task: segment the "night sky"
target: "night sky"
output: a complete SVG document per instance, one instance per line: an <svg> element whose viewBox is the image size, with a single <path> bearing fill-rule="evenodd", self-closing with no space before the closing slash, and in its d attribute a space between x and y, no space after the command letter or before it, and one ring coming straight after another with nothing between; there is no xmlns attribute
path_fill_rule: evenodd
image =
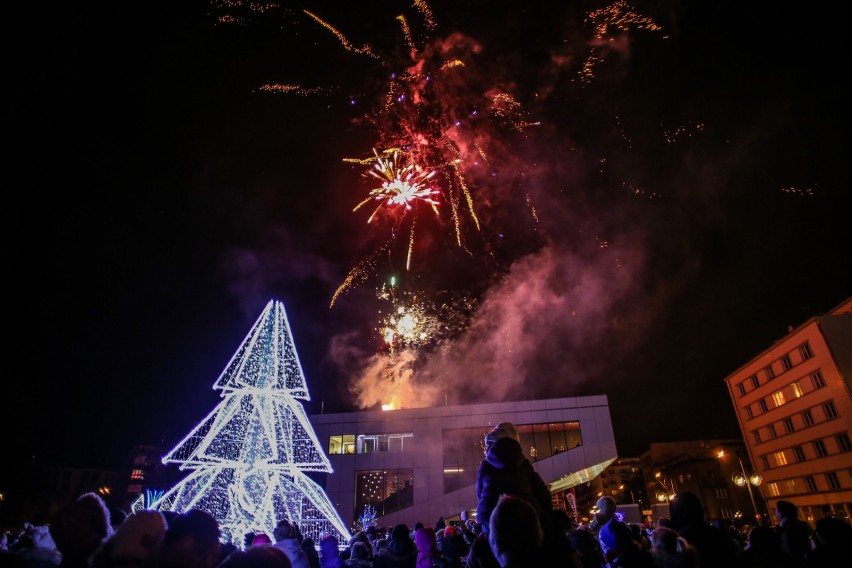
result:
<svg viewBox="0 0 852 568"><path fill-rule="evenodd" d="M650 442L740 436L723 378L809 317L829 310L851 294L847 110L845 22L817 5L788 10L777 3L637 1L624 7L659 26L609 26L598 40L589 13L608 4L498 1L429 2L436 29L424 31L418 11L408 2L283 4L262 14L200 2L88 2L81 6L19 6L4 16L3 204L4 309L3 433L5 462L116 467L137 443L172 447L219 401L212 385L269 299L283 300L312 397L309 414L374 406L388 387L417 404L448 404L600 394L608 395L620 455L639 455ZM352 211L373 187L347 158L368 158L392 124L380 111L390 75L412 65L396 15L405 13L417 45L438 62L443 45L466 63L458 75L434 75L451 107L470 113L458 128L480 132L489 152L470 172L469 187L483 226L476 232L469 216L461 219L466 248L458 247L446 204L440 218L422 211L410 270L404 270L408 232L393 235L387 217L366 223L373 206ZM388 354L376 330L386 305L375 292L392 274L421 299L471 306L458 326L417 351L407 372L392 384L372 372ZM351 287L328 307L349 270L381 249L366 281ZM356 46L371 44L377 59L349 51L301 8L321 16ZM510 120L497 117L486 101L499 90L519 103ZM314 94L263 91L271 84L300 85Z"/></svg>

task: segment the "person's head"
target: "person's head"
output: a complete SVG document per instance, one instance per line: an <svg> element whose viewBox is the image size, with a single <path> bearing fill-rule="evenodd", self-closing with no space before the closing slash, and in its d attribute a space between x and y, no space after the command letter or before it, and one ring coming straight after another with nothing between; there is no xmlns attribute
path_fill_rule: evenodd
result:
<svg viewBox="0 0 852 568"><path fill-rule="evenodd" d="M287 519L280 519L273 530L273 536L276 541L287 539L292 539L296 538L296 530L293 524Z"/></svg>
<svg viewBox="0 0 852 568"><path fill-rule="evenodd" d="M671 519L667 517L662 517L657 520L657 527L660 528L671 528Z"/></svg>
<svg viewBox="0 0 852 568"><path fill-rule="evenodd" d="M368 560L370 555L370 545L362 541L357 541L352 544L351 549L351 558L357 560Z"/></svg>
<svg viewBox="0 0 852 568"><path fill-rule="evenodd" d="M136 562L140 563L153 562L158 558L167 528L165 519L160 512L151 510L140 510L128 516L112 536L109 557L111 562L127 564Z"/></svg>
<svg viewBox="0 0 852 568"><path fill-rule="evenodd" d="M468 510L462 510L460 514L460 519L462 523L466 523L470 518Z"/></svg>
<svg viewBox="0 0 852 568"><path fill-rule="evenodd" d="M252 547L245 550L237 550L228 555L216 568L292 568L292 564L284 551L273 546L261 546L259 547Z"/></svg>
<svg viewBox="0 0 852 568"><path fill-rule="evenodd" d="M406 540L410 540L408 526L404 524L398 524L393 527L391 534L391 540L402 541Z"/></svg>
<svg viewBox="0 0 852 568"><path fill-rule="evenodd" d="M698 525L704 522L704 508L698 496L694 492L685 491L676 494L670 502L671 528L680 531L685 527Z"/></svg>
<svg viewBox="0 0 852 568"><path fill-rule="evenodd" d="M798 507L792 502L785 500L779 500L776 504L775 512L779 521L792 520L798 518Z"/></svg>
<svg viewBox="0 0 852 568"><path fill-rule="evenodd" d="M171 522L166 532L161 552L161 566L177 568L210 568L218 564L220 557L220 532L218 523L214 517L207 512L197 509L192 509L175 517Z"/></svg>
<svg viewBox="0 0 852 568"><path fill-rule="evenodd" d="M489 432L485 435L485 444L486 452L498 440L504 438L511 438L518 442L520 442L519 434L515 425L510 422L502 422L496 426Z"/></svg>
<svg viewBox="0 0 852 568"><path fill-rule="evenodd" d="M419 528L415 533L414 541L418 551L422 553L435 551L438 547L436 531L429 527Z"/></svg>
<svg viewBox="0 0 852 568"><path fill-rule="evenodd" d="M468 551L468 546L463 536L459 534L451 534L444 537L440 549L444 556L452 560L464 558Z"/></svg>
<svg viewBox="0 0 852 568"><path fill-rule="evenodd" d="M523 499L507 495L502 495L494 509L491 516L488 534L489 544L495 557L502 566L532 557L542 544L543 534L538 514L532 505Z"/></svg>
<svg viewBox="0 0 852 568"><path fill-rule="evenodd" d="M849 523L835 517L824 517L816 520L813 536L815 547L832 546L848 546L852 541L852 527Z"/></svg>
<svg viewBox="0 0 852 568"><path fill-rule="evenodd" d="M749 531L748 535L746 548L758 551L763 551L780 550L780 541L778 541L776 532L771 527L759 525L754 527Z"/></svg>
<svg viewBox="0 0 852 568"><path fill-rule="evenodd" d="M600 524L604 523L612 519L616 511L617 506L615 500L610 496L603 496L597 500L596 507L595 517Z"/></svg>
<svg viewBox="0 0 852 568"><path fill-rule="evenodd" d="M255 533L254 537L252 541L251 546L252 547L264 546L272 544L272 539L265 533L261 532L259 533Z"/></svg>
<svg viewBox="0 0 852 568"><path fill-rule="evenodd" d="M664 552L670 554L675 554L677 550L678 540L678 533L672 529L665 527L660 527L651 532L650 539L652 548L652 552Z"/></svg>
<svg viewBox="0 0 852 568"><path fill-rule="evenodd" d="M76 500L60 509L54 516L50 524L50 533L58 551L68 558L85 559L92 555L112 532L108 508L102 499L95 493L85 493Z"/></svg>

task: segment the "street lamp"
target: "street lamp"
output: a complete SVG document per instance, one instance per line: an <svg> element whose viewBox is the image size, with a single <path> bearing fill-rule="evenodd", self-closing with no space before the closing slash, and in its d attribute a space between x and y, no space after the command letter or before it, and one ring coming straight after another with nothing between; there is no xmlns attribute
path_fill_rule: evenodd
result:
<svg viewBox="0 0 852 568"><path fill-rule="evenodd" d="M752 487L756 487L762 484L763 479L759 474L755 472L747 474L743 463L739 456L736 456L740 467L740 471L733 474L731 478L734 484L741 488L745 486L748 490L756 519L759 520L761 516L758 510ZM724 449L720 449L717 454L717 458L722 459L725 455Z"/></svg>
<svg viewBox="0 0 852 568"><path fill-rule="evenodd" d="M656 472L654 475L656 483L663 489L656 494L658 501L663 502L670 502L675 496L677 492L674 481L662 477L661 472Z"/></svg>

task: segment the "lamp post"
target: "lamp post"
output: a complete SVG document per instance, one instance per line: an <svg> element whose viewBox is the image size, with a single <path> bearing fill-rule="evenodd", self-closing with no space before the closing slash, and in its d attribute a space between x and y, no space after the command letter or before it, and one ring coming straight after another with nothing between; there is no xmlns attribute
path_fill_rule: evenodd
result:
<svg viewBox="0 0 852 568"><path fill-rule="evenodd" d="M752 486L760 486L763 480L761 476L755 472L747 474L743 463L740 457L736 455L739 465L740 471L733 474L731 478L734 484L740 487L746 486L752 504L756 520L759 520L761 516L758 510ZM717 454L717 458L722 459L725 455L725 451L720 449Z"/></svg>
<svg viewBox="0 0 852 568"><path fill-rule="evenodd" d="M656 483L662 487L662 490L656 494L658 501L669 503L674 497L677 492L675 484L673 481L662 477L661 472L656 472L654 476Z"/></svg>

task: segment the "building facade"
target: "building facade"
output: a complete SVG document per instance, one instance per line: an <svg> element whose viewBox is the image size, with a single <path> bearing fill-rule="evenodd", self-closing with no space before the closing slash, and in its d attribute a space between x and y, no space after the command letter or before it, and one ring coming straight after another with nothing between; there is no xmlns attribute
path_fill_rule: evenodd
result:
<svg viewBox="0 0 852 568"><path fill-rule="evenodd" d="M852 399L849 381L852 374L852 296L827 314L811 318L728 376L725 380L752 462L764 481L760 488L773 515L775 502L782 499L795 503L800 508L800 517L811 522L830 514L849 520L852 512L852 441L849 434L852 421Z"/></svg>
<svg viewBox="0 0 852 568"><path fill-rule="evenodd" d="M704 507L707 520L753 523L767 515L766 506L756 486L750 480L753 472L743 441L734 439L703 440L652 443L639 459L644 477L652 518L669 517L668 504L677 492L689 491L699 496ZM747 484L739 485L735 480L744 476Z"/></svg>
<svg viewBox="0 0 852 568"><path fill-rule="evenodd" d="M310 419L318 438L329 455L335 472L319 479L344 521L354 524L366 514L374 512L378 523L386 527L402 522L410 526L419 521L432 526L440 516L452 521L464 510L474 512L477 505L475 491L476 474L484 455L484 435L497 424L508 421L517 425L525 453L557 499L575 486L597 477L617 456L607 396L592 396L514 402L312 415Z"/></svg>

